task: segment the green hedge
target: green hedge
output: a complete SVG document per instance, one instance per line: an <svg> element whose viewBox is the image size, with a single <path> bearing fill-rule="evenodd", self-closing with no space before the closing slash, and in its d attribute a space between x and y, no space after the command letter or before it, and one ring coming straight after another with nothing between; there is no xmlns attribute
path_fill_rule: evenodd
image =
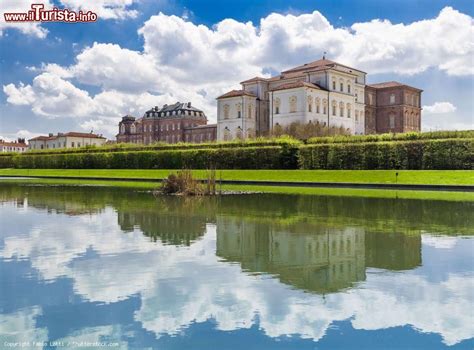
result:
<svg viewBox="0 0 474 350"><path fill-rule="evenodd" d="M157 151L84 153L33 155L24 154L0 158L0 168L22 168L37 169L41 168L64 169L172 169L190 168L197 169L215 168L222 169L284 169L290 167L296 168L296 148L292 159L287 147L271 146L273 147L255 147L235 148Z"/></svg>
<svg viewBox="0 0 474 350"><path fill-rule="evenodd" d="M446 131L424 132L393 133L368 135L343 135L324 137L318 137L310 138L307 142L307 144L321 144L344 143L361 143L376 142L399 141L424 140L468 138L474 138L474 130L465 130L461 131Z"/></svg>
<svg viewBox="0 0 474 350"><path fill-rule="evenodd" d="M231 169L395 169L473 169L474 138L451 138L453 139L376 142L336 143L305 145L286 143L279 146L185 149L83 153L32 154L28 153L4 156L0 157L0 168L24 168L37 169L42 168L63 169L178 169L185 168L204 169L208 168Z"/></svg>
<svg viewBox="0 0 474 350"><path fill-rule="evenodd" d="M304 169L441 169L472 169L474 158L474 139L459 139L455 138L444 140L423 140L399 142L342 143L308 145L300 147L298 154L299 168Z"/></svg>
<svg viewBox="0 0 474 350"><path fill-rule="evenodd" d="M39 150L29 150L27 154L32 155L59 154L82 153L124 152L141 151L179 150L204 149L237 148L238 147L256 147L279 146L289 146L296 147L302 142L289 137L284 136L276 138L260 138L245 140L239 140L215 142L203 143L181 143L171 144L159 142L148 145L128 143L123 143L99 146L86 146L78 148L45 149ZM0 153L0 157L15 154L13 151L9 153Z"/></svg>

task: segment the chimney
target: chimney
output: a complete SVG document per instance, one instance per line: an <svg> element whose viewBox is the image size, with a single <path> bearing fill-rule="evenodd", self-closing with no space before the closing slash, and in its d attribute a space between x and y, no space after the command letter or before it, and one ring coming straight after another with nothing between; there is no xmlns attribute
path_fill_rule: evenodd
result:
<svg viewBox="0 0 474 350"><path fill-rule="evenodd" d="M53 133L49 133L49 135L48 133L49 137L53 137Z"/></svg>
<svg viewBox="0 0 474 350"><path fill-rule="evenodd" d="M190 108L191 106L191 102L188 102L187 107Z"/></svg>

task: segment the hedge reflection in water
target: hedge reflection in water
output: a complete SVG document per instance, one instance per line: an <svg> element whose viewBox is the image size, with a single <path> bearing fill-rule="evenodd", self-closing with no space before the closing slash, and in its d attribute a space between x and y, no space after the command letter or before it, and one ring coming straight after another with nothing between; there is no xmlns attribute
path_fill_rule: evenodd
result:
<svg viewBox="0 0 474 350"><path fill-rule="evenodd" d="M354 283L365 280L367 268L380 268L392 270L409 270L421 265L421 234L427 231L431 233L468 235L474 224L472 216L473 204L468 202L454 202L411 200L263 194L233 196L190 198L162 196L156 199L149 193L130 192L109 188L21 186L5 184L0 192L0 201L16 201L18 206L28 206L69 215L82 215L102 212L107 206L117 210L119 227L126 233L138 228L153 241L176 245L190 245L205 234L206 224L215 223L217 228L216 254L224 260L240 264L242 269L250 273L267 273L296 288L318 293L331 293L349 287Z"/></svg>

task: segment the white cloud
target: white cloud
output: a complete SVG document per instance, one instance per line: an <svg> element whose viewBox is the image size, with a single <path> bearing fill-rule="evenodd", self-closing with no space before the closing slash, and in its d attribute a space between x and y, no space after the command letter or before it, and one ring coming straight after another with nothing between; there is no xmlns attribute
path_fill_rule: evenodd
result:
<svg viewBox="0 0 474 350"><path fill-rule="evenodd" d="M83 0L60 0L65 7L76 11L80 10L85 11L90 11L94 12L98 15L99 19L120 19L133 18L138 15L138 11L130 7L139 0L100 0L88 1L84 2Z"/></svg>
<svg viewBox="0 0 474 350"><path fill-rule="evenodd" d="M456 108L452 103L448 102L435 102L433 105L423 106L423 109L425 113L432 114L442 114L451 113L456 111Z"/></svg>
<svg viewBox="0 0 474 350"><path fill-rule="evenodd" d="M204 110L211 121L215 120L215 98L229 89L238 88L240 81L270 71L277 71L317 59L327 50L331 59L365 70L370 74L377 73L415 74L434 68L453 76L474 74L472 59L474 52L471 35L474 28L472 17L446 6L436 18L405 24L394 24L384 19L354 24L348 28L336 28L319 12L298 15L273 13L261 19L258 27L250 22L243 23L232 19L226 19L211 27L197 25L178 16L170 16L160 13L150 18L138 31L144 41L143 52L126 49L116 44L96 43L80 52L71 66L62 66L52 63L43 65L40 73L31 85L11 84L3 86L8 102L17 105L30 105L35 113L45 116L82 117L101 119L106 123L116 123L120 117L128 113L138 116L152 106L179 101L192 101L194 105ZM101 91L94 96L75 86L75 82L100 87ZM133 0L112 1L112 7L122 4L126 12ZM442 106L427 106L427 110L445 108L444 102ZM98 6L106 4L101 1Z"/></svg>

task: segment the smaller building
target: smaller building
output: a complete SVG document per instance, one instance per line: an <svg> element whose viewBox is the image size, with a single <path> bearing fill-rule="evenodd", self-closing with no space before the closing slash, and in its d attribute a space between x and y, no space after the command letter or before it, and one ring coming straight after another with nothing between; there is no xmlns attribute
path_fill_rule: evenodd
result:
<svg viewBox="0 0 474 350"><path fill-rule="evenodd" d="M87 146L101 146L105 144L106 138L101 135L91 133L71 132L66 133L58 133L56 136L51 133L47 136L39 136L28 140L29 144L29 150L51 149L66 148L75 148Z"/></svg>
<svg viewBox="0 0 474 350"><path fill-rule="evenodd" d="M24 152L29 148L26 144L24 139L18 139L17 141L9 142L0 139L0 152Z"/></svg>

